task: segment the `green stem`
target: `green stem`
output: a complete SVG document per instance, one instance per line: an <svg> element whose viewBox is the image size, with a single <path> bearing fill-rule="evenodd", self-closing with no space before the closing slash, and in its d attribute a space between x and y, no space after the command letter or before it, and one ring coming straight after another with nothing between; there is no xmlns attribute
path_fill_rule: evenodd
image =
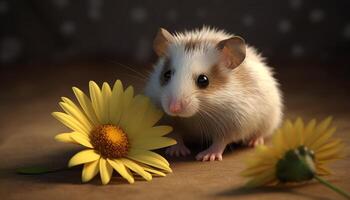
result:
<svg viewBox="0 0 350 200"><path fill-rule="evenodd" d="M324 185L338 193L342 195L348 199L350 199L350 194L339 188L329 182L322 178L318 176L314 176L314 178Z"/></svg>

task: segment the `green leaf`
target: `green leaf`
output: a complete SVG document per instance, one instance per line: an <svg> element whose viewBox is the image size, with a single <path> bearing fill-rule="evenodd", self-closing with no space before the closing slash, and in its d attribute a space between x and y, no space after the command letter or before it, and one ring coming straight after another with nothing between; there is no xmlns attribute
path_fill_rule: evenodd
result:
<svg viewBox="0 0 350 200"><path fill-rule="evenodd" d="M38 166L36 167L26 167L17 169L16 172L19 174L29 175L33 175L44 174L58 171L62 170L65 168L54 169L46 167Z"/></svg>

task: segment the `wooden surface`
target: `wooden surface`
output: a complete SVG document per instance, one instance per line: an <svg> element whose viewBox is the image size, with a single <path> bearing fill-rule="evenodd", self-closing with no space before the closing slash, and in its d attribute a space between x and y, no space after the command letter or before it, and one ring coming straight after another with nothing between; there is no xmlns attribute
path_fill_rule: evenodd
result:
<svg viewBox="0 0 350 200"><path fill-rule="evenodd" d="M100 83L104 80L112 83L115 78L121 78L125 84L134 84L139 90L143 84L142 78L124 68L112 66L90 65L69 65L44 68L27 68L23 70L8 70L2 73L2 92L0 98L0 164L0 199L139 199L288 199L343 199L334 192L314 182L290 188L265 188L248 191L240 189L245 180L237 174L244 168L242 160L252 150L247 148L234 149L224 154L224 160L220 162L202 162L194 161L193 155L185 159L178 159L168 158L174 172L163 178L154 178L151 182L139 181L132 185L127 184L122 178L114 177L109 185L101 186L97 178L86 184L81 184L80 180L81 172L79 167L74 169L49 174L32 176L26 175L17 175L14 170L19 167L36 165L53 166L65 166L68 159L79 149L74 145L55 142L53 138L56 134L68 130L49 114L59 109L57 104L61 96L74 97L70 86L78 86L86 91L88 80L95 80ZM326 73L313 74L313 70L306 71L301 68L288 68L289 70L279 70L278 76L282 83L282 88L285 95L286 117L292 117L301 116L308 120L314 117L321 119L329 115L334 115L334 124L338 127L336 136L341 137L347 145L346 151L349 156L350 132L349 80L340 81L335 77L331 77ZM345 159L331 164L334 174L326 179L350 192L350 159L348 155Z"/></svg>

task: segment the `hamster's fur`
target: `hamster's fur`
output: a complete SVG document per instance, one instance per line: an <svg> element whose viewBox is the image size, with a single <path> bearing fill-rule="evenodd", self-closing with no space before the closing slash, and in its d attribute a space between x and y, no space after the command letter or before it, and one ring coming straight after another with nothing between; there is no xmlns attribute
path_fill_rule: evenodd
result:
<svg viewBox="0 0 350 200"><path fill-rule="evenodd" d="M253 47L246 45L242 38L213 28L204 27L200 29L172 34L161 28L154 41L154 49L159 57L150 76L145 88L145 94L150 97L152 101L168 114L177 123L174 128L173 137L177 140L177 144L167 149L167 153L174 155L188 155L190 151L183 142L182 138L193 134L212 140L212 146L196 155L196 159L204 161L221 160L223 151L227 145L233 142L242 142L252 146L262 144L264 138L272 134L281 122L283 106L281 93L277 82L273 77L273 73L271 69Z"/></svg>

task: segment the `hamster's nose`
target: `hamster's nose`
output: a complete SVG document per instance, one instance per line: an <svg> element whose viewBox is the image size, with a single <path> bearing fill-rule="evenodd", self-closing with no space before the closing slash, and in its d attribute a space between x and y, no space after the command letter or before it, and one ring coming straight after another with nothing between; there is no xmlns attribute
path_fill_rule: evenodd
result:
<svg viewBox="0 0 350 200"><path fill-rule="evenodd" d="M180 101L171 101L169 105L169 108L170 112L174 113L178 113L182 111L182 105Z"/></svg>
<svg viewBox="0 0 350 200"><path fill-rule="evenodd" d="M178 113L182 112L185 107L186 107L186 103L184 101L180 100L174 100L174 99L170 101L169 107L169 111L173 113Z"/></svg>

